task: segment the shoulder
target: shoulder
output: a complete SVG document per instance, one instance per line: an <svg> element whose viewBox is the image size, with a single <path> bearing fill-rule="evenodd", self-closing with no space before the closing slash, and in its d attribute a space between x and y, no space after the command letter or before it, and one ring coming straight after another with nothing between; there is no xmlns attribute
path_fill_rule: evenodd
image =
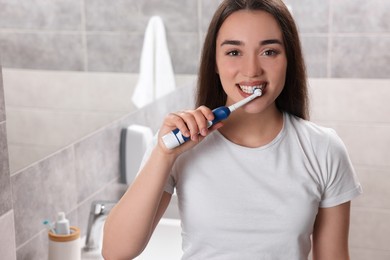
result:
<svg viewBox="0 0 390 260"><path fill-rule="evenodd" d="M311 121L305 120L303 119L287 113L285 113L286 117L286 121L291 124L291 126L302 131L303 131L308 134L321 137L329 135L332 135L336 132L331 128L322 126L315 123Z"/></svg>
<svg viewBox="0 0 390 260"><path fill-rule="evenodd" d="M293 136L301 143L302 147L310 148L314 153L320 156L333 157L345 157L347 153L347 150L344 143L335 130L331 128L327 127L321 126L313 122L296 117L292 115L286 115L286 125L288 133Z"/></svg>
<svg viewBox="0 0 390 260"><path fill-rule="evenodd" d="M304 148L307 152L309 149L317 158L322 158L321 161L324 162L327 169L336 168L340 169L345 168L350 168L351 164L347 148L342 140L334 129L318 125L318 124L289 115L290 121L290 134L295 135L299 141L302 148Z"/></svg>
<svg viewBox="0 0 390 260"><path fill-rule="evenodd" d="M336 142L341 141L334 129L327 127L321 126L313 122L299 118L293 115L286 113L286 123L287 131L294 132L299 135L305 137L310 140L314 142L320 142L322 145L325 142Z"/></svg>

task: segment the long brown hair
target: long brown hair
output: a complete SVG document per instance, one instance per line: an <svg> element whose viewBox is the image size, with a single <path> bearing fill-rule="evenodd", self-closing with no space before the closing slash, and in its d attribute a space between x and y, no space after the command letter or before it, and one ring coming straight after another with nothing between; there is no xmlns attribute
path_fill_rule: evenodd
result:
<svg viewBox="0 0 390 260"><path fill-rule="evenodd" d="M222 86L219 76L216 72L216 41L217 35L222 24L228 16L234 12L241 10L261 10L271 14L276 20L281 28L287 59L286 81L282 92L276 100L276 105L279 110L287 112L301 118L305 119L309 119L306 70L297 29L294 20L285 4L280 0L225 0L220 4L213 17L208 29L203 47L198 77L196 102L196 106L204 105L212 109L221 106L225 105L227 98Z"/></svg>

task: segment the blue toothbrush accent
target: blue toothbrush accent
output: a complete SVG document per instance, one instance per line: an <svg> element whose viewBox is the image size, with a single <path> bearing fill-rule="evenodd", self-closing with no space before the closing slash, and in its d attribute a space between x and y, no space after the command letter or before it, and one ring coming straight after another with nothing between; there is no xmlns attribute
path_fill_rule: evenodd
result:
<svg viewBox="0 0 390 260"><path fill-rule="evenodd" d="M208 122L208 128L217 123L228 118L231 113L238 108L248 103L254 99L262 95L262 89L255 89L254 93L246 98L228 107L224 106L216 108L212 111L214 115L214 120ZM165 145L168 149L172 149L184 143L190 139L190 137L187 137L182 134L179 129L175 129L162 137L163 141Z"/></svg>

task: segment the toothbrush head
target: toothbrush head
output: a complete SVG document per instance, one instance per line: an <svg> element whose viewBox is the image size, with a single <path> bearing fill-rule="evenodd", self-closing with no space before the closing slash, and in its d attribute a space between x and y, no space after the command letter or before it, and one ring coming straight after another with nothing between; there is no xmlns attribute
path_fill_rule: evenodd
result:
<svg viewBox="0 0 390 260"><path fill-rule="evenodd" d="M255 90L254 88L253 94L254 94L258 97L260 97L262 94L262 89L260 88L256 88Z"/></svg>

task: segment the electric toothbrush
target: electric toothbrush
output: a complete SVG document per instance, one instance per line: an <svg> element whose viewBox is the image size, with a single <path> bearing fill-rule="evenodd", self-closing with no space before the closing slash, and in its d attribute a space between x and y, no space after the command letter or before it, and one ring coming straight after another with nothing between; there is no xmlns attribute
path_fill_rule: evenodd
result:
<svg viewBox="0 0 390 260"><path fill-rule="evenodd" d="M208 121L207 128L208 128L217 123L228 118L231 112L232 112L256 98L262 96L262 89L256 88L253 93L253 94L238 102L228 107L222 106L217 108L212 111L214 115L214 120ZM190 137L183 136L179 129L175 129L161 138L163 142L168 149L172 149L179 146L189 140L190 140Z"/></svg>

